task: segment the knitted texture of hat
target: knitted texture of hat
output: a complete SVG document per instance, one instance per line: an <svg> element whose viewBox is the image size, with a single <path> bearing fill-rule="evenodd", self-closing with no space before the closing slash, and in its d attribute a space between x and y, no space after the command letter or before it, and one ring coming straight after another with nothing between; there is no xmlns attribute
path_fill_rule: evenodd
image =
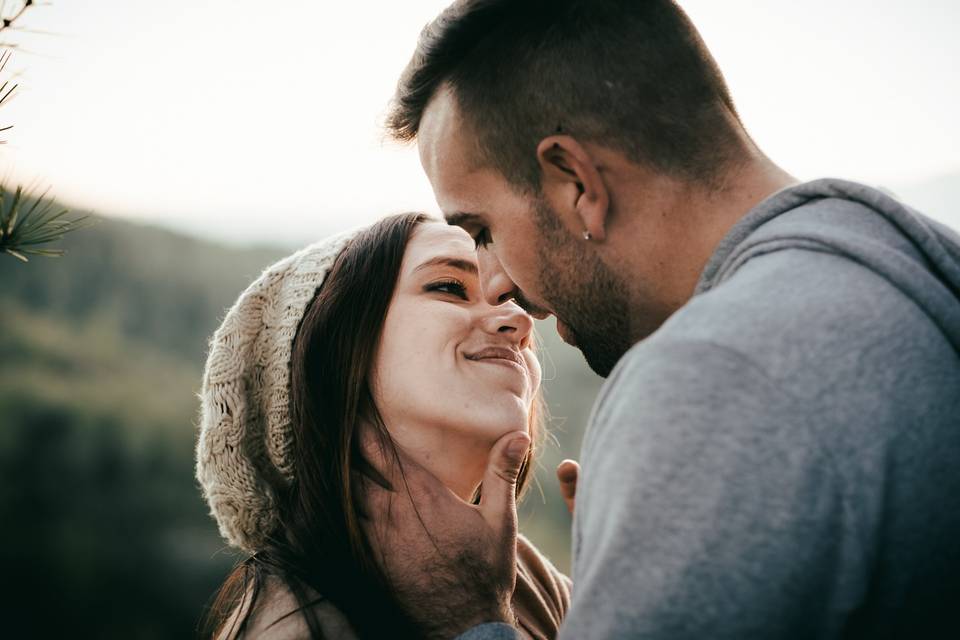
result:
<svg viewBox="0 0 960 640"><path fill-rule="evenodd" d="M211 340L201 391L200 429L196 451L197 461L196 474L205 498L223 536L229 544L251 553L261 549L278 524L275 490L293 481L292 430L289 406L291 352L295 333L306 309L341 251L357 233L357 229L320 241L272 265L239 296Z"/></svg>

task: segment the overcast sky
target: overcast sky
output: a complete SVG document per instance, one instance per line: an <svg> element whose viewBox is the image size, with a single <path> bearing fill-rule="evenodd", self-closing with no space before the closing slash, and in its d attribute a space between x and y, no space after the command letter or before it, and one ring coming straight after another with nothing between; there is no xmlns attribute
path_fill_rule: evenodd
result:
<svg viewBox="0 0 960 640"><path fill-rule="evenodd" d="M0 124L15 124L0 152L0 173L10 181L49 185L62 202L106 214L127 216L231 241L274 241L303 244L324 234L405 209L437 210L428 183L422 175L415 150L384 141L380 121L399 74L413 50L419 29L447 4L446 0L359 2L216 0L161 2L154 0L54 0L53 5L31 8L16 25L56 35L6 31L3 40L21 45L5 74L20 73L17 99L0 110ZM960 127L957 123L960 3L953 0L805 0L682 0L727 77L744 121L761 147L787 170L804 179L832 174L900 189L960 171ZM947 222L960 227L960 212Z"/></svg>

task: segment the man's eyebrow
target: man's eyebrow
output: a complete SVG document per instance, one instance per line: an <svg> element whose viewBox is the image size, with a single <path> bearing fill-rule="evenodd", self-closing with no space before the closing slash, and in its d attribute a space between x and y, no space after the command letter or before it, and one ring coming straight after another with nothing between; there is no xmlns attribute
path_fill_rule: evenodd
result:
<svg viewBox="0 0 960 640"><path fill-rule="evenodd" d="M479 224L481 218L478 214L469 212L458 211L445 215L445 219L448 224L452 226L463 226L473 224Z"/></svg>
<svg viewBox="0 0 960 640"><path fill-rule="evenodd" d="M418 271L433 267L442 266L451 267L474 275L478 275L478 269L476 264L471 261L459 258L441 256L437 256L428 260L417 267L414 271Z"/></svg>

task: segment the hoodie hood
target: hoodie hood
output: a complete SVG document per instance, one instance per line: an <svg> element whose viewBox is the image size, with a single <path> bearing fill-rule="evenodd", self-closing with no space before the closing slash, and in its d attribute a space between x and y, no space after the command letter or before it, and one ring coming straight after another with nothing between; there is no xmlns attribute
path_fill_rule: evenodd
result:
<svg viewBox="0 0 960 640"><path fill-rule="evenodd" d="M880 190L862 184L834 179L821 179L786 188L774 194L755 207L734 226L718 246L702 273L695 295L707 292L730 277L749 259L771 252L796 248L833 253L857 262L884 278L923 310L948 339L956 352L960 355L960 235L951 229L925 216ZM837 200L827 227L821 220L805 218L796 223L786 222L789 212L825 199ZM862 216L843 216L850 208L843 201L864 207L878 217L864 225Z"/></svg>

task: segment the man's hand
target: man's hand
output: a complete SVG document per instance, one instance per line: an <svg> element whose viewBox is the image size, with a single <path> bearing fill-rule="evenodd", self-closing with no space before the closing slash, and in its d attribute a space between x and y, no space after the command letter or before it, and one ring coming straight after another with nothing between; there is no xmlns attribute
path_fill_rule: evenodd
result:
<svg viewBox="0 0 960 640"><path fill-rule="evenodd" d="M561 462L558 466L556 471L560 487L561 494L571 515L574 511L576 491L580 468L579 464L573 460L568 459Z"/></svg>
<svg viewBox="0 0 960 640"><path fill-rule="evenodd" d="M515 497L517 477L530 440L525 432L512 432L501 437L493 446L482 484L482 497L479 505L468 504L448 489L430 472L399 451L399 462L388 451L385 455L377 446L365 446L369 460L392 487L392 491L365 478L366 502L364 507L368 517L364 522L367 535L402 605L420 625L429 638L449 639L483 622L514 622L511 604L516 578L516 549L517 521Z"/></svg>

